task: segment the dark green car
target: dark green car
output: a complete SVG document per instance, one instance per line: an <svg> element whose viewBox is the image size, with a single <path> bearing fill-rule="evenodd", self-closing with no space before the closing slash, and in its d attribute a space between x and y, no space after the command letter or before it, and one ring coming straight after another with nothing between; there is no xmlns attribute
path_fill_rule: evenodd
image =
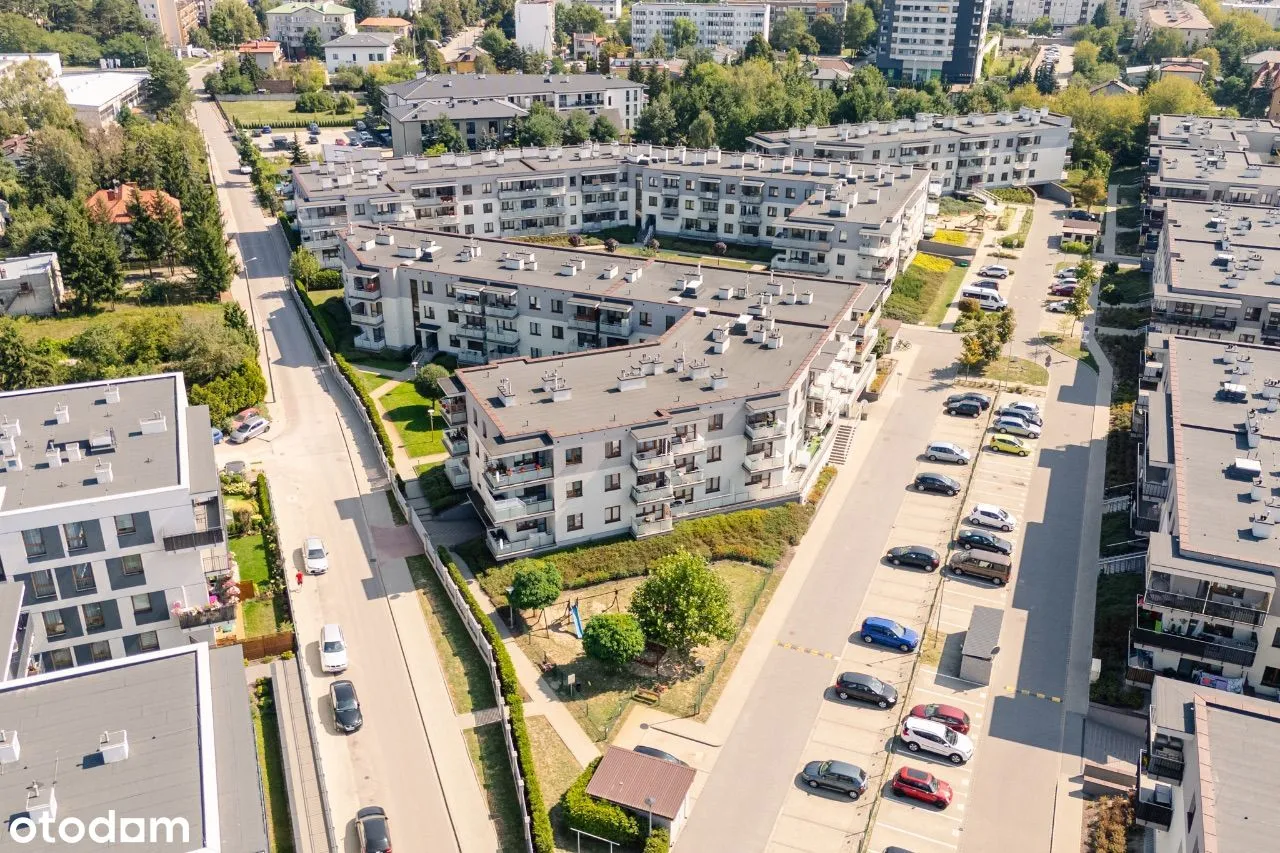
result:
<svg viewBox="0 0 1280 853"><path fill-rule="evenodd" d="M854 800L858 799L867 789L867 774L861 768L845 762L831 760L808 762L800 776L810 788L826 788L843 794Z"/></svg>

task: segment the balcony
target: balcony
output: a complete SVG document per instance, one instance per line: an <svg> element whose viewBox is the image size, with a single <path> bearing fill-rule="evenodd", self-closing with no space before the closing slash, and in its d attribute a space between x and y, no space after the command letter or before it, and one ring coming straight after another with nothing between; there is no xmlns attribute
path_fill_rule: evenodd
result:
<svg viewBox="0 0 1280 853"><path fill-rule="evenodd" d="M458 323L456 333L459 337L470 339L484 341L487 337L487 333L491 330L483 324L473 323Z"/></svg>
<svg viewBox="0 0 1280 853"><path fill-rule="evenodd" d="M498 303L486 303L484 310L486 315L504 319L514 319L519 316L520 310L519 305L514 303Z"/></svg>
<svg viewBox="0 0 1280 853"><path fill-rule="evenodd" d="M471 485L469 468L464 457L454 457L445 461L444 466L445 475L454 489L465 489Z"/></svg>
<svg viewBox="0 0 1280 853"><path fill-rule="evenodd" d="M189 611L180 611L177 618L181 629L192 629L236 620L236 605L228 603L211 607L202 608Z"/></svg>
<svg viewBox="0 0 1280 853"><path fill-rule="evenodd" d="M163 548L168 552L175 552L210 546L222 543L224 539L224 531L219 527L200 531L163 537Z"/></svg>
<svg viewBox="0 0 1280 853"><path fill-rule="evenodd" d="M669 448L634 452L632 456L632 464L634 469L640 472L654 471L674 466L674 455Z"/></svg>
<svg viewBox="0 0 1280 853"><path fill-rule="evenodd" d="M384 316L380 313L374 314L359 312L352 310L350 316L353 323L364 326L373 327L378 327L383 325L384 321Z"/></svg>
<svg viewBox="0 0 1280 853"><path fill-rule="evenodd" d="M467 412L465 404L461 398L447 398L442 402L441 407L443 414L448 423L454 426L467 424ZM458 401L452 403L450 399Z"/></svg>
<svg viewBox="0 0 1280 853"><path fill-rule="evenodd" d="M629 336L631 328L629 319L625 319L614 321L602 318L598 325L599 329L602 333L613 334L623 336Z"/></svg>
<svg viewBox="0 0 1280 853"><path fill-rule="evenodd" d="M662 194L665 196L676 196L680 195L681 190L678 185L672 186L668 186L664 185L661 190Z"/></svg>
<svg viewBox="0 0 1280 853"><path fill-rule="evenodd" d="M550 498L527 500L518 497L499 499L491 497L487 492L481 492L487 513L494 522L509 521L554 511L554 501Z"/></svg>
<svg viewBox="0 0 1280 853"><path fill-rule="evenodd" d="M467 431L464 427L459 429L447 430L442 433L442 442L447 452L452 456L462 456L467 454L469 449L469 444Z"/></svg>
<svg viewBox="0 0 1280 853"><path fill-rule="evenodd" d="M508 468L494 467L486 469L484 477L491 490L505 490L519 484L536 482L552 478L554 473L551 465L529 464Z"/></svg>
<svg viewBox="0 0 1280 853"><path fill-rule="evenodd" d="M670 445L673 452L678 455L696 453L705 450L706 441L704 435L690 432L685 434L678 433L670 439Z"/></svg>
<svg viewBox="0 0 1280 853"><path fill-rule="evenodd" d="M758 211L753 213L745 212L746 211L739 213L739 222L743 224L761 224L761 215Z"/></svg>
<svg viewBox="0 0 1280 853"><path fill-rule="evenodd" d="M705 470L698 468L687 468L685 469L676 469L669 474L669 479L673 486L682 486L693 485L701 483L705 480Z"/></svg>
<svg viewBox="0 0 1280 853"><path fill-rule="evenodd" d="M556 542L553 532L535 531L519 539L509 538L504 534L500 536L495 535L495 531L491 531L485 538L491 553L498 559L508 558L517 555L552 546Z"/></svg>
<svg viewBox="0 0 1280 853"><path fill-rule="evenodd" d="M575 314L569 318L568 323L569 327L576 330L595 333L597 328L597 319L594 317Z"/></svg>
<svg viewBox="0 0 1280 853"><path fill-rule="evenodd" d="M357 279L349 282L345 289L345 295L351 298L362 299L377 299L381 298L381 292L380 287L377 282Z"/></svg>
<svg viewBox="0 0 1280 853"><path fill-rule="evenodd" d="M1267 610L1259 610L1239 604L1226 603L1211 599L1205 599L1158 589L1147 589L1143 596L1142 605L1149 608L1159 607L1207 616L1253 626L1261 625L1267 614Z"/></svg>
<svg viewBox="0 0 1280 853"><path fill-rule="evenodd" d="M490 327L487 331L487 338L488 342L512 345L518 345L520 339L519 330Z"/></svg>
<svg viewBox="0 0 1280 853"><path fill-rule="evenodd" d="M1172 739L1162 734L1157 734L1151 748L1142 750L1140 763L1147 775L1153 778L1181 784L1185 771L1185 760L1180 739Z"/></svg>
<svg viewBox="0 0 1280 853"><path fill-rule="evenodd" d="M864 245L859 247L858 252L861 255L882 258L892 258L896 252L891 245L885 245L875 244L873 245Z"/></svg>
<svg viewBox="0 0 1280 853"><path fill-rule="evenodd" d="M774 270L807 273L814 273L822 275L830 274L830 266L827 262L808 261L796 259L788 259L785 253L781 253L774 256L771 265Z"/></svg>
<svg viewBox="0 0 1280 853"><path fill-rule="evenodd" d="M774 237L773 246L778 249L793 248L803 250L826 252L830 250L831 244L829 235L816 237L802 236L791 236L780 234Z"/></svg>
<svg viewBox="0 0 1280 853"><path fill-rule="evenodd" d="M781 468L784 464L784 457L781 451L763 451L748 454L743 460L743 467L748 471L754 473L767 470Z"/></svg>
<svg viewBox="0 0 1280 853"><path fill-rule="evenodd" d="M785 435L787 431L787 425L785 421L775 420L763 420L753 424L749 419L745 427L745 435L754 440L772 438Z"/></svg>
<svg viewBox="0 0 1280 853"><path fill-rule="evenodd" d="M1173 791L1170 785L1152 782L1140 766L1137 772L1137 791L1134 803L1134 815L1136 823L1143 826L1168 831L1173 820Z"/></svg>
<svg viewBox="0 0 1280 853"><path fill-rule="evenodd" d="M512 200L533 197L559 195L565 194L567 188L563 185L553 186L515 187L502 188L500 184L498 193L499 200Z"/></svg>
<svg viewBox="0 0 1280 853"><path fill-rule="evenodd" d="M670 515L660 516L636 516L632 521L632 530L634 537L639 538L651 535L671 532L673 525L673 519Z"/></svg>
<svg viewBox="0 0 1280 853"><path fill-rule="evenodd" d="M670 501L673 496L673 488L671 482L653 482L633 485L631 489L631 496L633 501L638 504L643 504Z"/></svg>
<svg viewBox="0 0 1280 853"><path fill-rule="evenodd" d="M1205 635L1195 636L1178 635L1141 627L1134 627L1131 631L1132 642L1136 645L1144 645L1190 655L1206 660L1222 662L1247 668L1253 666L1257 650L1257 641L1230 640L1226 638L1205 639Z"/></svg>
<svg viewBox="0 0 1280 853"><path fill-rule="evenodd" d="M487 360L484 352L479 350L463 349L456 352L456 358L460 364L473 365L484 364Z"/></svg>

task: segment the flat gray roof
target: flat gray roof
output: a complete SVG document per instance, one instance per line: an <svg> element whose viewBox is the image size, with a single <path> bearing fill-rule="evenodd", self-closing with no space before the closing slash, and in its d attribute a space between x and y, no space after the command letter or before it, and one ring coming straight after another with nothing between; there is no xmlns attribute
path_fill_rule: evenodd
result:
<svg viewBox="0 0 1280 853"><path fill-rule="evenodd" d="M1158 296L1175 298L1180 294L1218 298L1224 300L1221 304L1234 304L1243 295L1280 300L1280 284L1276 283L1280 268L1280 214L1263 207L1184 201L1169 198L1165 204L1166 220L1163 234L1170 254L1177 257L1169 265L1167 278L1152 280ZM1226 261L1226 255L1232 255L1231 263ZM1280 167L1275 177L1280 180Z"/></svg>
<svg viewBox="0 0 1280 853"><path fill-rule="evenodd" d="M1203 184L1207 182L1226 183L1233 187L1251 190L1261 186L1276 186L1280 181L1280 166L1273 165L1263 156L1248 151L1226 150L1220 152L1201 149L1163 151L1158 169L1151 179L1160 183Z"/></svg>
<svg viewBox="0 0 1280 853"><path fill-rule="evenodd" d="M0 427L17 425L21 434L15 438L15 452L22 462L20 471L11 465L0 476L0 513L10 512L179 486L185 477L183 454L190 439L185 413L179 411L179 401L186 402L180 373L0 393ZM58 468L50 465L45 451L52 444L66 460L68 444L78 444L84 457L78 461L64 461ZM151 419L156 413L164 420L164 430L143 434L140 419ZM111 464L111 482L103 482L94 471L99 462ZM59 424L54 409L66 405L68 421ZM120 402L107 403L107 387L118 389Z"/></svg>
<svg viewBox="0 0 1280 853"><path fill-rule="evenodd" d="M1007 114L1011 119L1008 124L999 123L1000 113L948 117L922 113L912 119L832 125L761 132L752 135L747 141L762 147L783 149L792 144L809 143L852 149L884 144L990 135L1024 130L1035 127L1070 127L1072 122L1069 116L1027 108ZM1032 112L1038 116L1033 125Z"/></svg>
<svg viewBox="0 0 1280 853"><path fill-rule="evenodd" d="M41 253L27 256L0 258L0 281L15 280L24 276L39 272L49 271L58 257L56 253Z"/></svg>
<svg viewBox="0 0 1280 853"><path fill-rule="evenodd" d="M209 662L212 690L216 767L218 780L218 808L223 850L227 853L259 853L268 849L267 831L262 819L264 807L253 725L247 695L243 654L238 646L210 649Z"/></svg>
<svg viewBox="0 0 1280 853"><path fill-rule="evenodd" d="M389 47L398 39L394 33L372 31L366 32L346 33L324 44L324 48L365 47Z"/></svg>
<svg viewBox="0 0 1280 853"><path fill-rule="evenodd" d="M626 78L595 74L448 74L428 76L383 87L383 91L407 100L442 99L456 98L505 99L509 97L545 94L574 94L611 89L624 89L644 86Z"/></svg>

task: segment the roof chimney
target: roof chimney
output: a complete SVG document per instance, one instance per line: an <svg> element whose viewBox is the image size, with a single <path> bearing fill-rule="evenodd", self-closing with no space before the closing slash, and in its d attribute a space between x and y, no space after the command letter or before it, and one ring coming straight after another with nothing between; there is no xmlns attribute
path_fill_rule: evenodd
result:
<svg viewBox="0 0 1280 853"><path fill-rule="evenodd" d="M20 746L18 734L17 730L0 730L0 765L11 763L19 760L20 756Z"/></svg>
<svg viewBox="0 0 1280 853"><path fill-rule="evenodd" d="M108 484L113 482L113 477L112 466L110 462L100 461L94 465L94 474L99 484Z"/></svg>
<svg viewBox="0 0 1280 853"><path fill-rule="evenodd" d="M50 440L47 445L45 454L48 466L51 468L56 468L61 467L62 461L60 451L54 442Z"/></svg>
<svg viewBox="0 0 1280 853"><path fill-rule="evenodd" d="M505 377L498 380L498 389L500 401L504 407L510 407L516 405L518 398L514 390L510 379Z"/></svg>
<svg viewBox="0 0 1280 853"><path fill-rule="evenodd" d="M64 424L69 423L70 418L68 405L64 403L57 403L54 409L54 418L57 424Z"/></svg>
<svg viewBox="0 0 1280 853"><path fill-rule="evenodd" d="M166 431L166 416L159 411L154 411L151 416L139 419L140 430L143 435L163 433Z"/></svg>
<svg viewBox="0 0 1280 853"><path fill-rule="evenodd" d="M74 441L63 445L67 455L67 462L79 462L83 457L81 447L79 441Z"/></svg>
<svg viewBox="0 0 1280 853"><path fill-rule="evenodd" d="M118 386L109 384L105 386L104 390L105 400L107 404L114 404L120 402L120 390Z"/></svg>
<svg viewBox="0 0 1280 853"><path fill-rule="evenodd" d="M99 752L104 763L109 764L126 760L129 756L129 746L126 730L119 730L114 732L106 731L100 736Z"/></svg>

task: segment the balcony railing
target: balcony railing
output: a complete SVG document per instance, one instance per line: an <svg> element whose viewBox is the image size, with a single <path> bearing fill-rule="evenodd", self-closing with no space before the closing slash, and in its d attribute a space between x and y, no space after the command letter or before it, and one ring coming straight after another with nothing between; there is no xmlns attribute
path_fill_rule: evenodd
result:
<svg viewBox="0 0 1280 853"><path fill-rule="evenodd" d="M633 485L631 489L631 498L638 504L642 504L669 501L673 496L673 486L669 483L650 483Z"/></svg>
<svg viewBox="0 0 1280 853"><path fill-rule="evenodd" d="M685 454L699 452L705 449L706 440L704 435L690 432L682 434L678 433L669 441L674 454Z"/></svg>
<svg viewBox="0 0 1280 853"><path fill-rule="evenodd" d="M1160 590L1147 589L1143 597L1144 605L1150 607L1162 607L1219 618L1255 626L1260 625L1266 617L1267 612L1239 605L1233 605Z"/></svg>
<svg viewBox="0 0 1280 853"><path fill-rule="evenodd" d="M763 421L757 424L753 424L748 420L745 430L747 436L752 439L762 439L771 438L784 435L787 430L787 425L785 421Z"/></svg>
<svg viewBox="0 0 1280 853"><path fill-rule="evenodd" d="M774 270L826 274L830 271L830 263L823 262L796 260L789 260L785 254L776 254L771 265Z"/></svg>
<svg viewBox="0 0 1280 853"><path fill-rule="evenodd" d="M373 315L360 313L353 310L350 314L352 322L360 325L371 326L381 326L384 322L384 316L381 314Z"/></svg>
<svg viewBox="0 0 1280 853"><path fill-rule="evenodd" d="M582 315L574 315L568 319L568 325L573 329L591 332L595 332L597 328L597 322L596 318Z"/></svg>
<svg viewBox="0 0 1280 853"><path fill-rule="evenodd" d="M485 480L492 489L507 489L516 484L534 482L551 478L554 472L551 465L529 465L510 469L496 468L490 468L485 471Z"/></svg>
<svg viewBox="0 0 1280 853"><path fill-rule="evenodd" d="M677 469L669 473L669 477L672 484L676 486L693 485L705 481L705 471L700 468L693 468L691 469Z"/></svg>
<svg viewBox="0 0 1280 853"><path fill-rule="evenodd" d="M444 415L450 425L462 425L467 423L467 411L464 403L462 405L442 407Z"/></svg>
<svg viewBox="0 0 1280 853"><path fill-rule="evenodd" d="M652 450L633 453L632 458L633 469L643 472L657 470L674 465L674 455L669 448L662 450Z"/></svg>
<svg viewBox="0 0 1280 853"><path fill-rule="evenodd" d="M1154 783L1144 777L1143 769L1140 765L1137 771L1137 791L1134 804L1134 815L1136 823L1140 825L1168 831L1173 819L1172 787L1166 784Z"/></svg>
<svg viewBox="0 0 1280 853"><path fill-rule="evenodd" d="M625 336L630 334L630 320L612 321L602 318L599 323L599 330L602 332Z"/></svg>
<svg viewBox="0 0 1280 853"><path fill-rule="evenodd" d="M780 468L784 465L784 455L778 451L763 451L745 456L743 460L743 467L752 473L766 470Z"/></svg>
<svg viewBox="0 0 1280 853"><path fill-rule="evenodd" d="M213 608L203 609L192 612L179 612L178 620L181 629L191 629L231 621L236 619L235 604L224 604Z"/></svg>
<svg viewBox="0 0 1280 853"><path fill-rule="evenodd" d="M1167 746L1154 746L1149 750L1141 750L1141 766L1145 768L1148 776L1157 779L1162 779L1181 784L1185 771L1185 759L1181 751L1167 748Z"/></svg>
<svg viewBox="0 0 1280 853"><path fill-rule="evenodd" d="M554 500L549 498L529 501L520 498L492 499L484 493L484 501L491 518L496 522L507 521L553 511L554 507Z"/></svg>
<svg viewBox="0 0 1280 853"><path fill-rule="evenodd" d="M163 537L163 543L164 549L169 552L174 552L215 545L224 542L224 531L219 527L195 532Z"/></svg>
<svg viewBox="0 0 1280 853"><path fill-rule="evenodd" d="M487 303L485 306L485 312L487 315L505 319L513 319L519 316L520 310L519 306L515 304L501 303Z"/></svg>
<svg viewBox="0 0 1280 853"><path fill-rule="evenodd" d="M456 330L456 334L460 337L476 340L485 340L493 330L486 327L485 325L477 323L459 323Z"/></svg>
<svg viewBox="0 0 1280 853"><path fill-rule="evenodd" d="M469 447L468 435L466 429L457 429L455 430L447 430L442 433L442 442L448 453L452 456L459 456L467 454Z"/></svg>
<svg viewBox="0 0 1280 853"><path fill-rule="evenodd" d="M654 517L636 516L632 522L632 533L637 538L657 534L671 532L673 525L673 518L669 515L660 517Z"/></svg>
<svg viewBox="0 0 1280 853"><path fill-rule="evenodd" d="M551 532L533 532L521 539L495 537L492 532L486 538L490 551L496 557L501 558L552 546L555 542L555 535Z"/></svg>
<svg viewBox="0 0 1280 853"><path fill-rule="evenodd" d="M1257 642L1221 639L1214 641L1194 637L1165 633L1145 628L1135 627L1131 631L1133 643L1165 649L1195 656L1201 658L1250 668L1254 663L1257 650Z"/></svg>
<svg viewBox="0 0 1280 853"><path fill-rule="evenodd" d="M470 473L465 458L458 457L446 460L444 467L445 475L454 489L464 489L470 485Z"/></svg>
<svg viewBox="0 0 1280 853"><path fill-rule="evenodd" d="M475 365L485 363L487 359L483 351L467 349L461 349L456 353L456 357L460 364L466 364Z"/></svg>

